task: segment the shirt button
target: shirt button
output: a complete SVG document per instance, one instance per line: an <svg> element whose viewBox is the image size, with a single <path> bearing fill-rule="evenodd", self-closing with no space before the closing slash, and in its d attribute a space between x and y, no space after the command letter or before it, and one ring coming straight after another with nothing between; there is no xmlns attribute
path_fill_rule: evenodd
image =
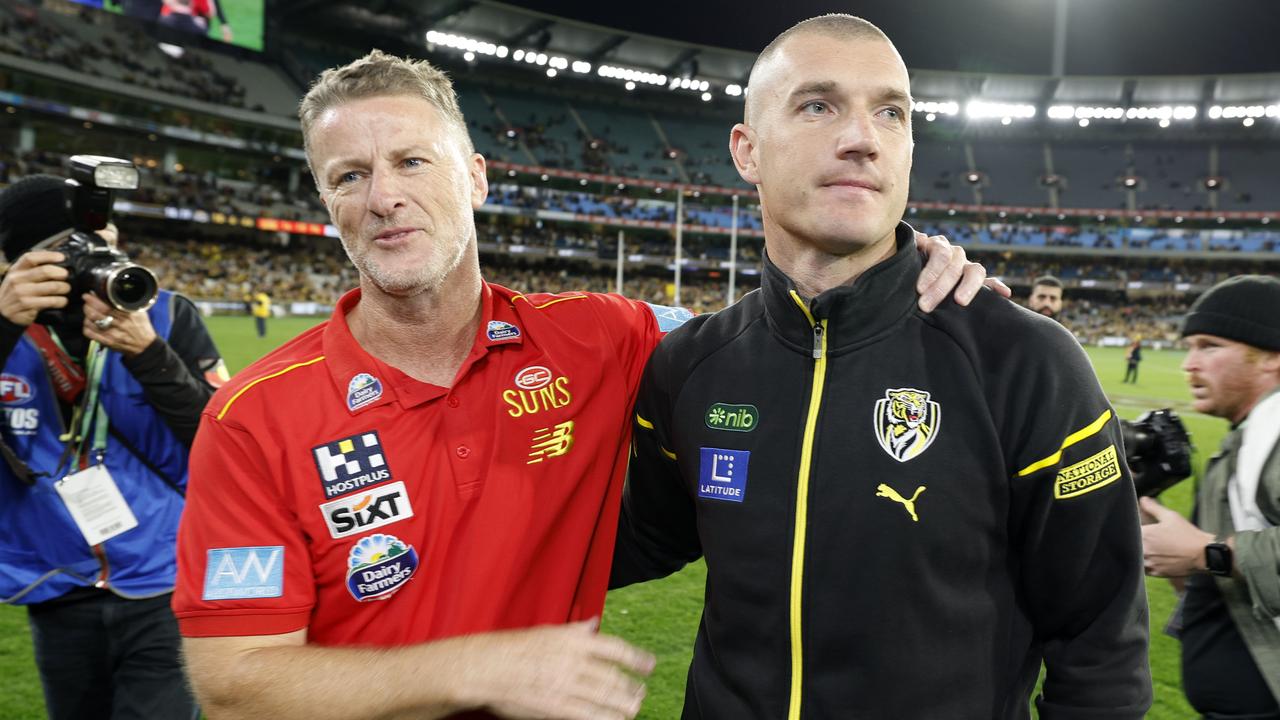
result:
<svg viewBox="0 0 1280 720"><path fill-rule="evenodd" d="M447 405L452 408L457 408L460 403L456 396L450 396L447 400Z"/></svg>
<svg viewBox="0 0 1280 720"><path fill-rule="evenodd" d="M456 448L456 455L462 459L466 459L472 453L469 447L465 445L461 445Z"/></svg>

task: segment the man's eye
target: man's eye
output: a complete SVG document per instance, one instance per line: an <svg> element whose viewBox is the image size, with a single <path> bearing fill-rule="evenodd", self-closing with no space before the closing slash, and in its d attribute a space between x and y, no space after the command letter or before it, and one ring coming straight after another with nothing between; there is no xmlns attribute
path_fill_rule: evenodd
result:
<svg viewBox="0 0 1280 720"><path fill-rule="evenodd" d="M337 182L338 185L344 185L359 179L359 173L355 171L350 171L339 175Z"/></svg>
<svg viewBox="0 0 1280 720"><path fill-rule="evenodd" d="M404 166L412 168L421 167L426 164L425 160L418 158L408 158L403 161Z"/></svg>
<svg viewBox="0 0 1280 720"><path fill-rule="evenodd" d="M893 107L888 107L881 112L896 120L904 117L904 111L899 108Z"/></svg>
<svg viewBox="0 0 1280 720"><path fill-rule="evenodd" d="M829 106L824 101L811 101L806 103L802 106L802 110L807 113L816 115L825 113L829 110Z"/></svg>

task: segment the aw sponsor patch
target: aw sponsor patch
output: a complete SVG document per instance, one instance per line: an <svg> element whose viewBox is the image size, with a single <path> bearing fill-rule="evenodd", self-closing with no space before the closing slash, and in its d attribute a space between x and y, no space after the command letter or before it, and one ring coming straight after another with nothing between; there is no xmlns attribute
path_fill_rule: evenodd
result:
<svg viewBox="0 0 1280 720"><path fill-rule="evenodd" d="M693 313L684 308L645 303L654 315L661 332L669 332L677 328L693 317Z"/></svg>
<svg viewBox="0 0 1280 720"><path fill-rule="evenodd" d="M419 559L415 549L392 535L376 534L361 539L352 546L348 559L347 588L357 602L388 598L411 578L418 567Z"/></svg>
<svg viewBox="0 0 1280 720"><path fill-rule="evenodd" d="M280 597L283 593L283 576L285 561L285 548L281 546L258 546L254 547L216 548L207 550L207 562L202 596L203 600L251 599Z"/></svg>
<svg viewBox="0 0 1280 720"><path fill-rule="evenodd" d="M1055 499L1065 499L1079 496L1106 486L1118 479L1121 475L1116 447L1113 444L1100 452L1074 464L1061 469L1056 477L1054 491Z"/></svg>
<svg viewBox="0 0 1280 720"><path fill-rule="evenodd" d="M28 403L35 398L34 388L26 377L14 374L6 373L0 375L0 404L7 405L16 405Z"/></svg>
<svg viewBox="0 0 1280 720"><path fill-rule="evenodd" d="M366 406L380 399L383 393L382 385L378 379L367 373L360 373L353 377L348 386L347 404L350 411L354 411Z"/></svg>
<svg viewBox="0 0 1280 720"><path fill-rule="evenodd" d="M404 482L395 482L376 487L365 493L337 499L319 506L331 536L335 539L385 526L412 517L413 512Z"/></svg>
<svg viewBox="0 0 1280 720"><path fill-rule="evenodd" d="M326 499L332 499L377 483L391 480L392 476L379 440L377 431L371 431L333 441L313 448L313 455L323 486Z"/></svg>
<svg viewBox="0 0 1280 720"><path fill-rule="evenodd" d="M487 338L491 341L499 341L517 338L521 337L521 332L518 327L507 322L496 320L492 320L487 323L486 334Z"/></svg>
<svg viewBox="0 0 1280 720"><path fill-rule="evenodd" d="M926 450L936 438L940 428L941 412L940 404L931 400L929 392L911 388L886 389L884 398L877 401L874 407L873 422L878 442L884 451L899 462L906 462L918 456Z"/></svg>
<svg viewBox="0 0 1280 720"><path fill-rule="evenodd" d="M704 498L742 503L744 499L748 473L750 451L717 448L701 447L700 466L698 485L698 495Z"/></svg>

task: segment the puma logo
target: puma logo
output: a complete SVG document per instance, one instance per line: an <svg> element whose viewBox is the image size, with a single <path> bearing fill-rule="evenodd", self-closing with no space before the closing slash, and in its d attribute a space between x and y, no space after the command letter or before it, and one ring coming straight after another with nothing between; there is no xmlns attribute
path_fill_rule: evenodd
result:
<svg viewBox="0 0 1280 720"><path fill-rule="evenodd" d="M877 489L876 496L887 498L904 506L914 522L918 522L918 517L915 508L915 501L925 490L926 486L918 486L911 498L909 500L904 498L895 490L886 484L880 484Z"/></svg>

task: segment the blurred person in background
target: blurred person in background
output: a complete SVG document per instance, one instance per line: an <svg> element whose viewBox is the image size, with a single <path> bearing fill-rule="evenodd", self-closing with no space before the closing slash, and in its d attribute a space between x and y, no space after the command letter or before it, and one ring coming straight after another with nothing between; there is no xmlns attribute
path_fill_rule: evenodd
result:
<svg viewBox="0 0 1280 720"><path fill-rule="evenodd" d="M1063 284L1056 276L1044 275L1035 279L1028 297L1027 305L1032 311L1059 321L1063 306Z"/></svg>
<svg viewBox="0 0 1280 720"><path fill-rule="evenodd" d="M1136 384L1138 379L1139 365L1142 360L1142 348L1141 337L1134 339L1130 344L1126 350L1125 356L1126 364L1126 371L1122 383L1126 384L1131 383Z"/></svg>
<svg viewBox="0 0 1280 720"><path fill-rule="evenodd" d="M1280 281L1271 276L1245 275L1219 282L1194 302L1180 331L1189 348L1182 366L1192 393L1194 410L1227 420L1231 426L1218 453L1208 462L1190 520L1149 497L1140 501L1149 522L1142 529L1147 572L1153 576L1170 578L1183 596L1169 627L1181 642L1183 688L1192 707L1209 720L1280 720L1280 507L1280 311Z"/></svg>
<svg viewBox="0 0 1280 720"><path fill-rule="evenodd" d="M271 297L262 289L258 289L251 295L250 302L251 313L254 319L256 332L259 338L265 337L267 332L267 321L271 315Z"/></svg>

